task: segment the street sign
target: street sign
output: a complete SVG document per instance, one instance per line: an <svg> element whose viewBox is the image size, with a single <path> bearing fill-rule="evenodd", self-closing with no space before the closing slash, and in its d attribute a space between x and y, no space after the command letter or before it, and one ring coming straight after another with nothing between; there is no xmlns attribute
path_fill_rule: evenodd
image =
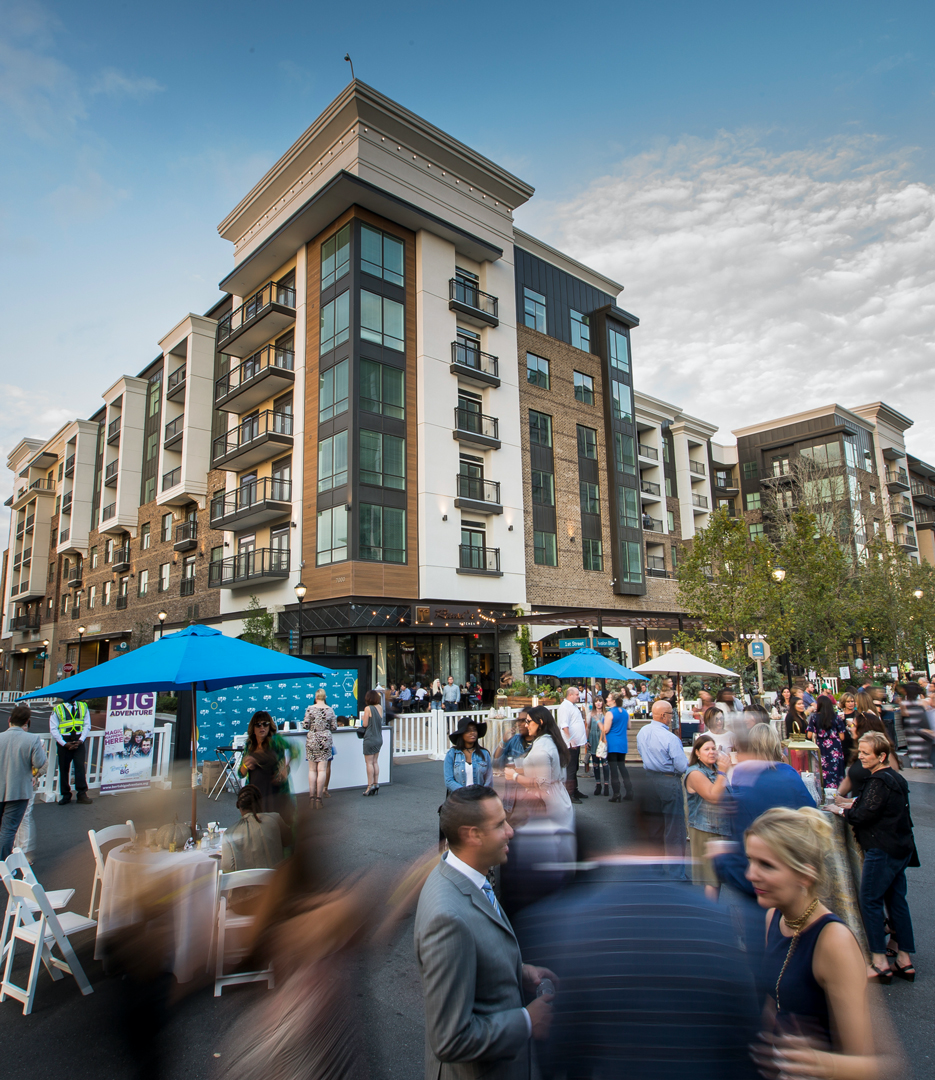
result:
<svg viewBox="0 0 935 1080"><path fill-rule="evenodd" d="M74 665L69 662L62 665L62 669L65 674L71 674L74 670Z"/></svg>
<svg viewBox="0 0 935 1080"><path fill-rule="evenodd" d="M754 639L748 643L748 654L751 659L762 661L769 660L771 653L769 644L764 639Z"/></svg>
<svg viewBox="0 0 935 1080"><path fill-rule="evenodd" d="M585 638L559 639L559 649L577 649L585 647L591 647L590 638L584 637ZM619 645L619 640L614 638L604 637L594 637L593 642L593 648L617 648Z"/></svg>

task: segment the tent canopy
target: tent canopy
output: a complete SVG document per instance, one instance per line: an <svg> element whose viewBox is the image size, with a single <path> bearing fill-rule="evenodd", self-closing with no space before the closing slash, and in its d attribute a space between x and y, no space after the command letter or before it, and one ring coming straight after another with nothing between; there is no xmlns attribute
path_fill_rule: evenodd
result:
<svg viewBox="0 0 935 1080"><path fill-rule="evenodd" d="M664 675L708 675L729 678L738 678L736 673L696 656L681 648L672 648L657 657L638 666L636 670L643 677L657 674Z"/></svg>
<svg viewBox="0 0 935 1080"><path fill-rule="evenodd" d="M593 648L583 647L557 660L526 672L527 675L553 676L560 678L593 678L634 679L645 681L645 677L630 669L609 659Z"/></svg>

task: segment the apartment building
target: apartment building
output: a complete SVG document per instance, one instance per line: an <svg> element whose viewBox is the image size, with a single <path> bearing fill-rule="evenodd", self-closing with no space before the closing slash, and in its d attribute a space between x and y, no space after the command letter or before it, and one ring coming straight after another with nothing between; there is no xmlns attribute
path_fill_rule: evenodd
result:
<svg viewBox="0 0 935 1080"><path fill-rule="evenodd" d="M912 503L915 534L920 560L935 565L935 468L910 454L906 454L906 468L910 484L910 498Z"/></svg>

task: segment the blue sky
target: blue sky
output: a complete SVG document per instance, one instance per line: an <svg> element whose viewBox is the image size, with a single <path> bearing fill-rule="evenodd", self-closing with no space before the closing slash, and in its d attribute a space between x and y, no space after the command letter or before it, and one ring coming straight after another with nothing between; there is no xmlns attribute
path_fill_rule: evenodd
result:
<svg viewBox="0 0 935 1080"><path fill-rule="evenodd" d="M935 101L935 7L930 3L747 3L380 5L333 6L250 3L0 3L0 281L3 299L1 392L8 403L0 449L5 454L23 434L49 435L68 417L92 413L103 389L122 373L135 373L157 354L157 340L189 310L204 311L217 297L217 282L231 266L231 247L217 236L217 223L347 82L349 49L359 77L533 183L538 192L517 223L626 283L623 305L642 317L634 352L638 387L729 428L836 399L847 405L883 398L917 420L910 439L918 456L935 458L935 421L924 416L918 390L930 380L935 309L935 162L931 123Z"/></svg>

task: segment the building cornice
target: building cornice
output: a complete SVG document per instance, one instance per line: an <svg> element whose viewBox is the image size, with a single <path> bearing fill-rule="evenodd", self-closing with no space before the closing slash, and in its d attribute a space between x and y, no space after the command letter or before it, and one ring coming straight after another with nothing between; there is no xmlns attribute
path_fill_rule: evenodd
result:
<svg viewBox="0 0 935 1080"><path fill-rule="evenodd" d="M599 289L616 297L624 291L624 286L554 248L542 241L514 227L514 242L516 246Z"/></svg>
<svg viewBox="0 0 935 1080"><path fill-rule="evenodd" d="M885 403L878 401L854 407L850 411L871 420L875 423L884 423L903 433L915 422Z"/></svg>
<svg viewBox="0 0 935 1080"><path fill-rule="evenodd" d="M732 430L733 435L738 438L776 429L824 416L832 416L836 414L852 419L857 425L869 431L873 431L873 425L868 420L849 409L836 403L832 403L786 416L772 419L756 424Z"/></svg>

